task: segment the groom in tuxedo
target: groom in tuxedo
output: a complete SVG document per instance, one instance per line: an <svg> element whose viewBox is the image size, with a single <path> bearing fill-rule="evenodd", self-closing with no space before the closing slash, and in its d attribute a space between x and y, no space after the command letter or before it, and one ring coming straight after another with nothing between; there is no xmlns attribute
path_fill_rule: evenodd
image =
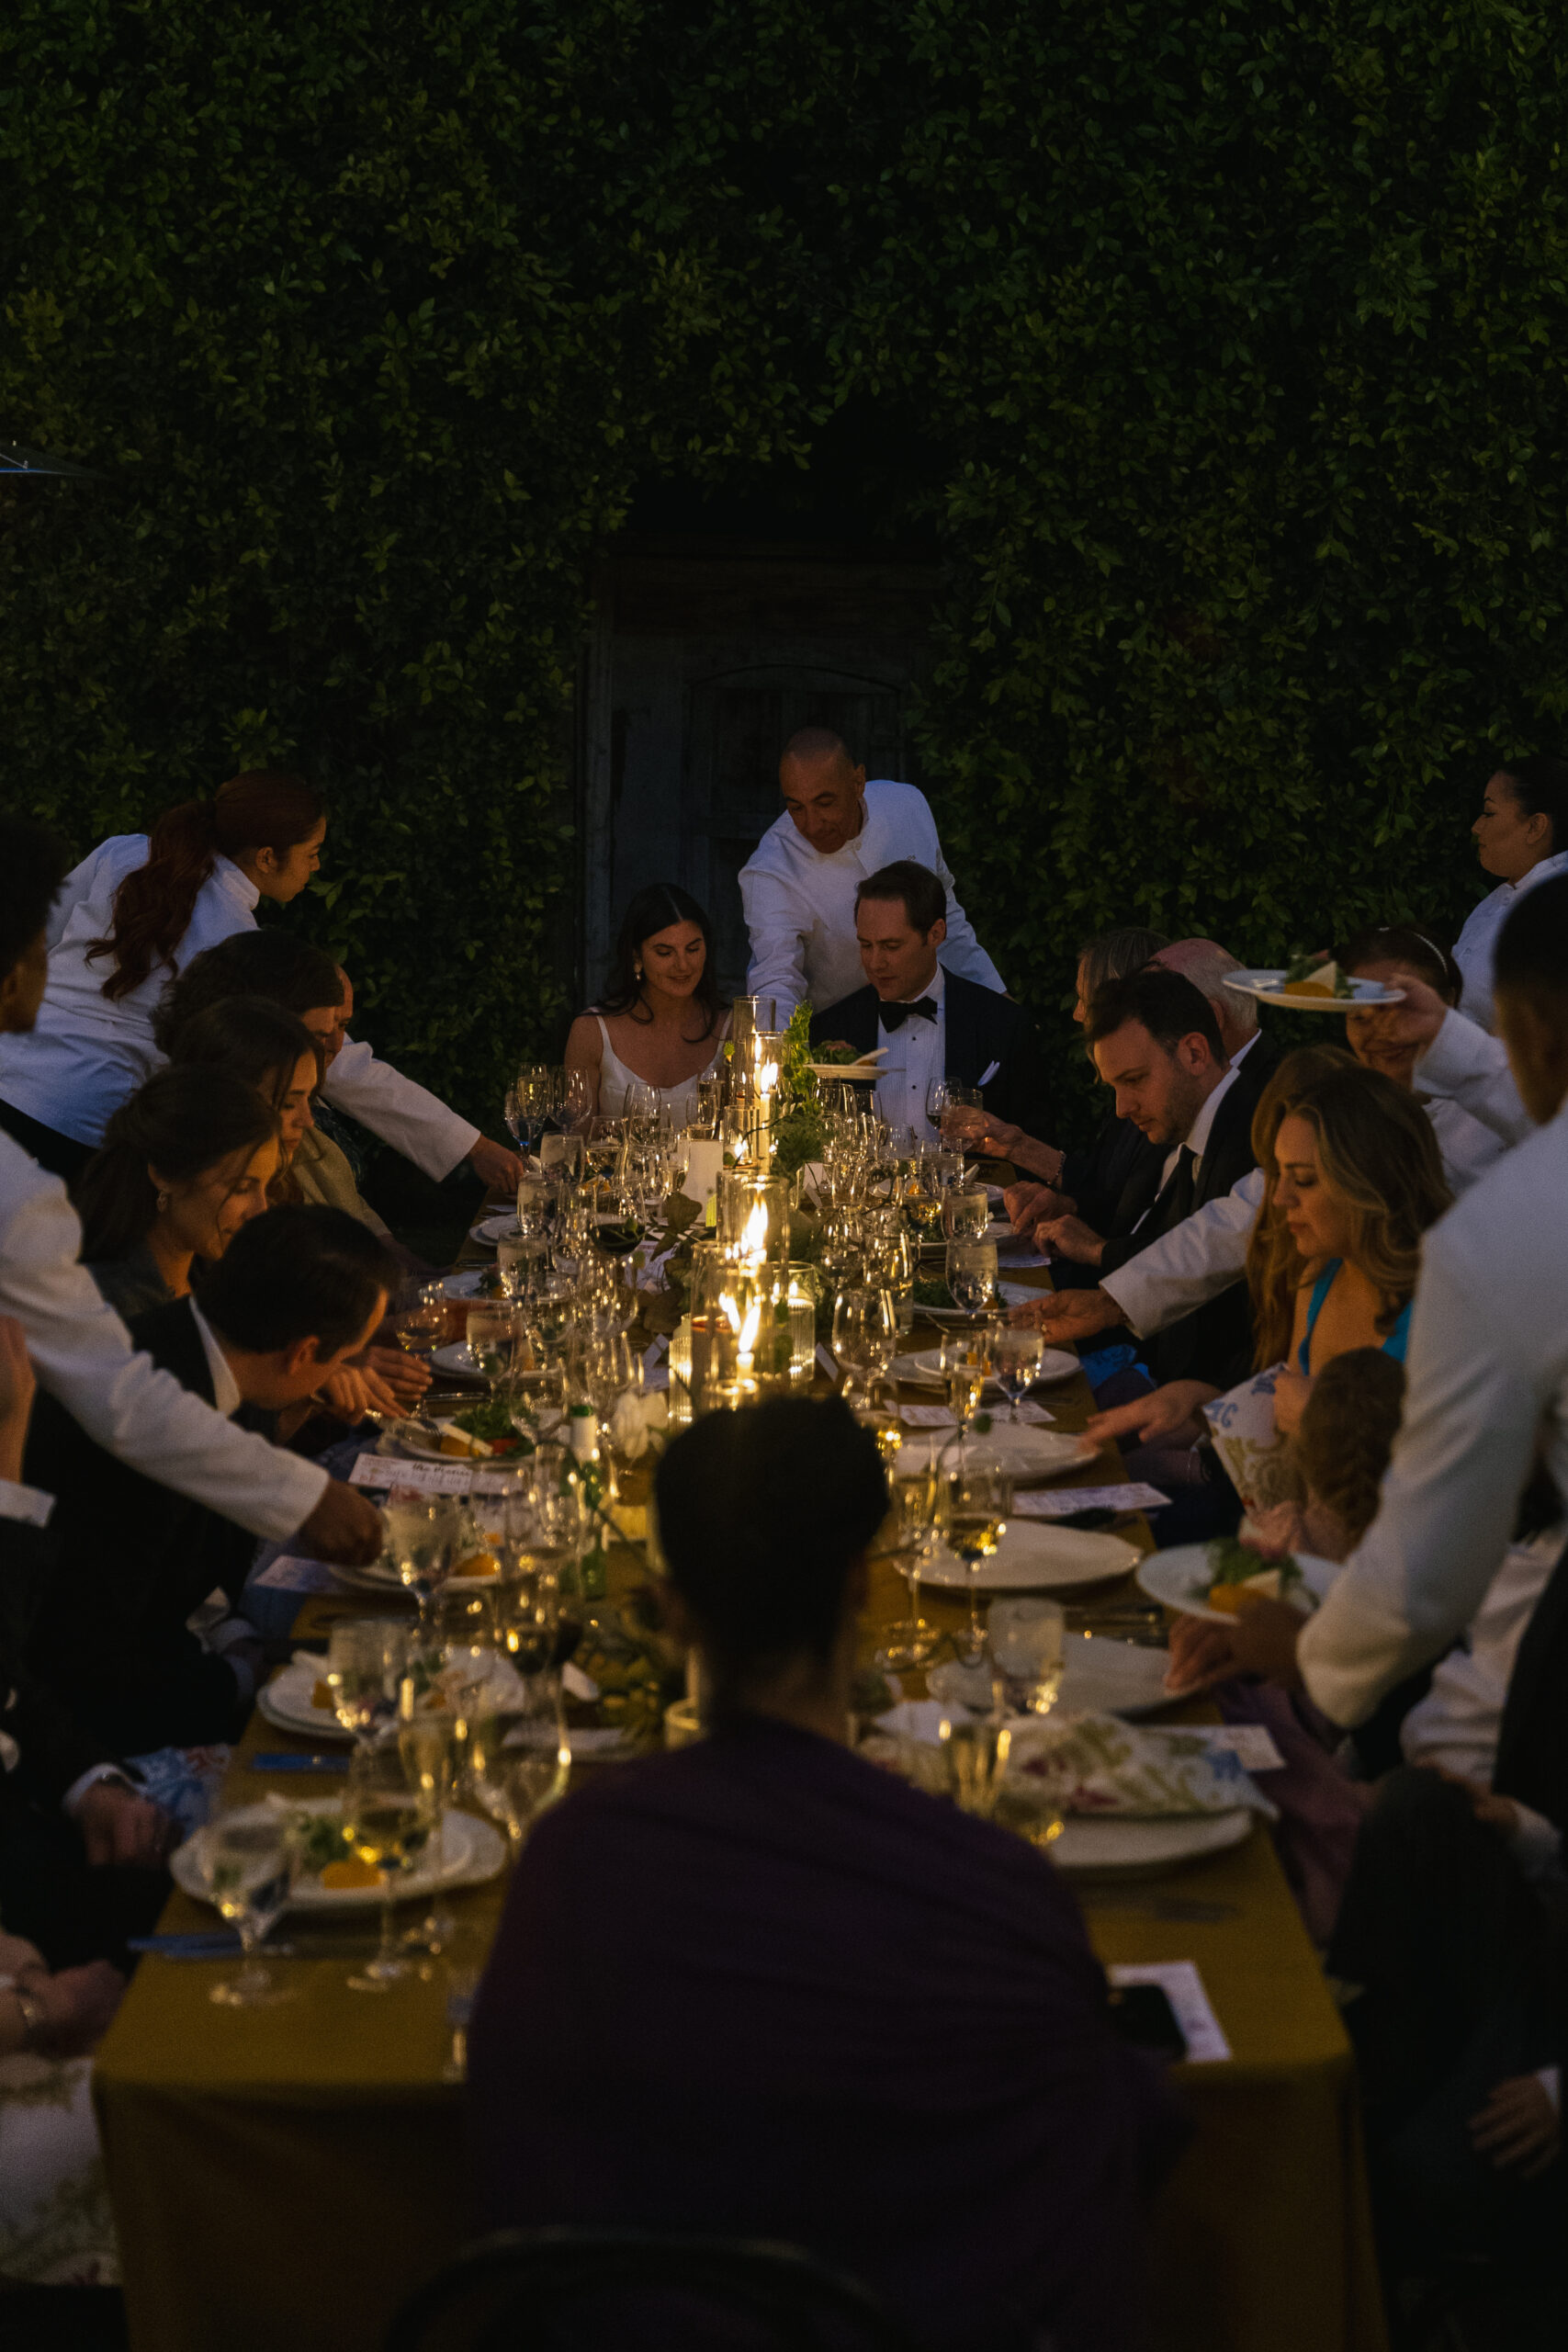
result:
<svg viewBox="0 0 1568 2352"><path fill-rule="evenodd" d="M1028 1129L1043 1111L1035 1044L1023 1010L1014 1000L944 968L937 958L947 931L945 888L932 870L910 859L883 867L862 881L855 900L855 930L868 985L814 1015L810 1032L813 1045L848 1045L863 1055L884 1047L875 1090L876 1110L894 1125L911 1127L920 1139L935 1140L938 1131L927 1114L931 1082L942 1078L979 1089L985 1111Z"/></svg>

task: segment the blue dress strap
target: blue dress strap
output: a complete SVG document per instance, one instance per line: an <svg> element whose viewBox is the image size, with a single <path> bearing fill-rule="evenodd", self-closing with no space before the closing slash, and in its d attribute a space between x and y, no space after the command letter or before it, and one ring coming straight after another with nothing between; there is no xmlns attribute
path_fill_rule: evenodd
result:
<svg viewBox="0 0 1568 2352"><path fill-rule="evenodd" d="M1414 1302L1413 1298L1405 1303L1382 1345L1382 1351L1388 1354L1395 1361L1403 1364L1405 1361Z"/></svg>
<svg viewBox="0 0 1568 2352"><path fill-rule="evenodd" d="M1342 1261L1335 1260L1328 1262L1315 1282L1309 1304L1306 1326L1298 1351L1299 1369L1304 1375L1310 1372L1310 1354L1311 1341L1315 1324L1330 1288L1340 1269Z"/></svg>

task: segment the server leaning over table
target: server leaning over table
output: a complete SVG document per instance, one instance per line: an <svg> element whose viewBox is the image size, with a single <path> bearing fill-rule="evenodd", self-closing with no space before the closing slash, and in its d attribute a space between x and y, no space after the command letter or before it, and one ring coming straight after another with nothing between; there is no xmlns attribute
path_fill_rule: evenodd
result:
<svg viewBox="0 0 1568 2352"><path fill-rule="evenodd" d="M347 1563L369 1560L380 1547L379 1516L365 1498L324 1471L234 1427L132 1349L124 1323L105 1303L80 1261L81 1227L59 1179L43 1170L9 1135L0 1134L0 1309L21 1322L39 1382L106 1450L257 1534ZM30 1029L44 991L49 962L45 925L63 861L51 835L24 820L0 814L0 1033L12 1037Z"/></svg>
<svg viewBox="0 0 1568 2352"><path fill-rule="evenodd" d="M300 776L258 770L231 778L210 801L188 801L165 813L150 833L110 837L64 876L48 919L49 978L36 1022L0 1056L0 1123L44 1166L71 1180L99 1140L109 1115L147 1076L154 1061L152 1021L165 986L204 951L256 928L255 909L262 897L284 905L300 894L317 869L328 819L320 795ZM437 1181L467 1160L485 1183L508 1190L522 1173L517 1158L355 1041L336 1056L325 1087L330 1099Z"/></svg>

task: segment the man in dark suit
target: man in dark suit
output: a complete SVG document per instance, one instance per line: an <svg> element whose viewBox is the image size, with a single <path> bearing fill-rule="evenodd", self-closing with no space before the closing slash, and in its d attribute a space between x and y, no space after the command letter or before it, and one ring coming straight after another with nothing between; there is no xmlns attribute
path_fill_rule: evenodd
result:
<svg viewBox="0 0 1568 2352"><path fill-rule="evenodd" d="M1255 1163L1250 1136L1253 1114L1274 1065L1260 1038L1236 1066L1227 1056L1212 1004L1191 980L1156 965L1100 989L1090 1011L1087 1039L1101 1079L1114 1090L1117 1113L1141 1129L1159 1155L1137 1170L1124 1189L1105 1236L1071 1216L1046 1222L1036 1232L1058 1260L1059 1286L1092 1285L1206 1204L1228 1192ZM1150 1340L1145 1355L1156 1384L1191 1377L1222 1388L1245 1375L1250 1361L1251 1326L1246 1289L1238 1283Z"/></svg>
<svg viewBox="0 0 1568 2352"><path fill-rule="evenodd" d="M34 1671L69 1692L77 1718L113 1751L129 1754L237 1737L250 1711L261 1654L248 1621L231 1615L198 1639L186 1621L216 1588L237 1605L254 1551L252 1539L210 1510L107 1455L51 1397L40 1400L27 1453L28 1482L56 1495L52 1529L59 1559L33 1623L28 1656ZM175 1300L131 1321L131 1339L186 1387L227 1415L246 1404L275 1413L300 1408L336 1367L367 1343L400 1273L378 1238L341 1210L300 1205L275 1208L241 1229L204 1281L200 1295Z"/></svg>
<svg viewBox="0 0 1568 2352"><path fill-rule="evenodd" d="M937 952L946 937L944 887L931 869L907 859L884 867L861 882L855 906L856 933L868 985L813 1016L810 1034L814 1045L848 1045L863 1055L885 1047L875 1091L876 1108L890 1123L932 1141L938 1131L928 1116L927 1098L931 1082L944 1078L979 1090L984 1110L1018 1126L1038 1126L1043 1110L1036 1048L1027 1016L1015 1001L942 968Z"/></svg>

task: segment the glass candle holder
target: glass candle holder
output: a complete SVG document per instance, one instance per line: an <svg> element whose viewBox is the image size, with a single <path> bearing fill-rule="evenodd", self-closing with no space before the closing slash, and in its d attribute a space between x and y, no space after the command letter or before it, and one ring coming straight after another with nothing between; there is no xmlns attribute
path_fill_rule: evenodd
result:
<svg viewBox="0 0 1568 2352"><path fill-rule="evenodd" d="M735 1263L753 1265L787 1262L790 1227L790 1180L740 1168L722 1171L717 1179L716 1236L719 1257Z"/></svg>

